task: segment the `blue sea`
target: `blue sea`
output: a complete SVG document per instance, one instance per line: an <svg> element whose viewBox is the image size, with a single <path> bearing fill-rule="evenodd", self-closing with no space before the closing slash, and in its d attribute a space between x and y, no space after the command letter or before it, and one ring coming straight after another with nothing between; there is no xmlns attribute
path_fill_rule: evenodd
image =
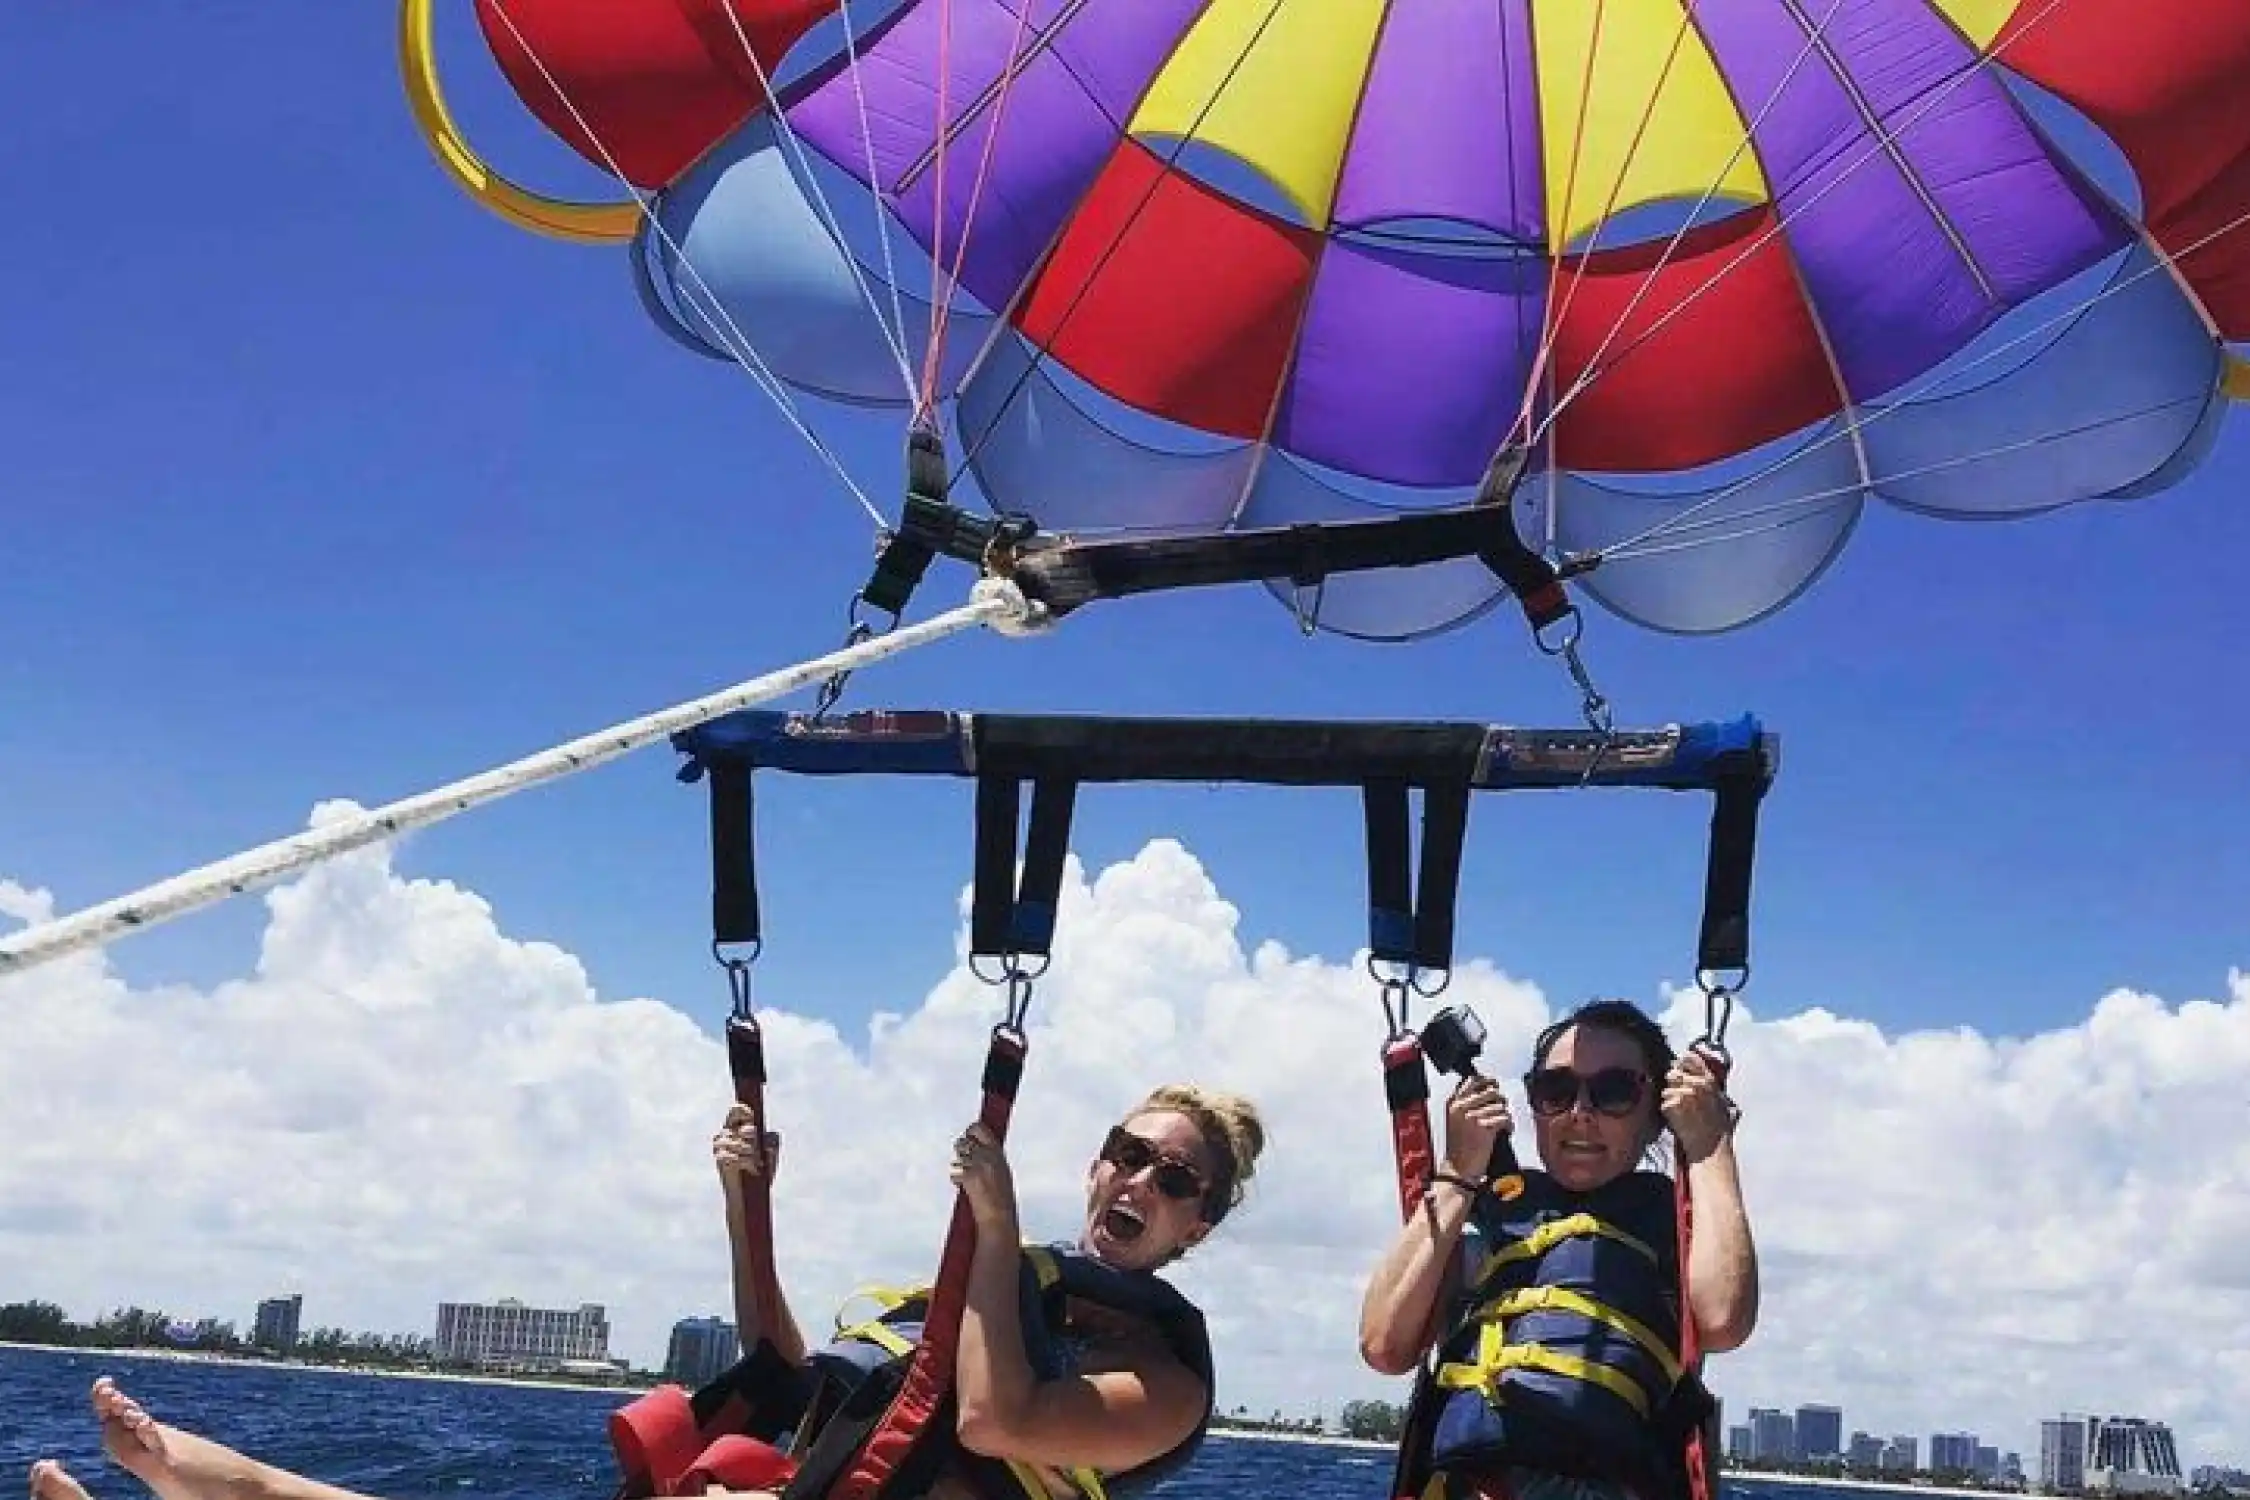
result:
<svg viewBox="0 0 2250 1500"><path fill-rule="evenodd" d="M386 1500L610 1500L617 1479L603 1419L628 1397L599 1391L399 1378L312 1370L132 1357L109 1351L55 1352L0 1346L0 1481L14 1494L32 1460L60 1458L99 1500L149 1500L143 1487L103 1458L86 1394L96 1375L109 1374L156 1417L241 1449L253 1457ZM1209 1442L1192 1467L1165 1487L1163 1500L1236 1500L1245 1495L1305 1500L1389 1500L1390 1455L1373 1449L1241 1439ZM1729 1480L1723 1488L1733 1500L1852 1500L1841 1489Z"/></svg>

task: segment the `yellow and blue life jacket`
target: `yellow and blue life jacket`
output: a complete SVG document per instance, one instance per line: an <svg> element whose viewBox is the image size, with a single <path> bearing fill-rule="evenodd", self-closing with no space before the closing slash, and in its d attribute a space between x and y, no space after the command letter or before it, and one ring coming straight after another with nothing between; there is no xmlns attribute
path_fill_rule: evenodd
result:
<svg viewBox="0 0 2250 1500"><path fill-rule="evenodd" d="M1426 1470L1513 1467L1622 1482L1644 1493L1667 1493L1679 1437L1680 1397L1702 1389L1680 1365L1679 1274L1673 1182L1659 1173L1634 1172L1587 1194L1566 1192L1545 1172L1529 1171L1524 1192L1511 1202L1479 1197L1466 1246L1477 1259L1441 1336L1434 1379L1421 1392Z"/></svg>

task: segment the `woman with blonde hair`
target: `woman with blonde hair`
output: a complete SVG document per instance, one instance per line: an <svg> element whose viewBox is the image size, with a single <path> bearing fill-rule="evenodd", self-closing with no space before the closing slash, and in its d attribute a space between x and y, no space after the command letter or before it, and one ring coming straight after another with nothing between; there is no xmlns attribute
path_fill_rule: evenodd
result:
<svg viewBox="0 0 2250 1500"><path fill-rule="evenodd" d="M1213 1367L1201 1312L1156 1273L1202 1242L1241 1201L1265 1144L1264 1124L1248 1100L1195 1085L1156 1088L1111 1128L1086 1170L1084 1217L1073 1241L1025 1247L1011 1169L999 1140L979 1123L956 1139L950 1172L977 1225L944 1430L921 1445L884 1491L893 1500L927 1495L955 1500L1123 1500L1177 1471L1197 1452L1214 1407ZM777 1298L775 1327L758 1324L745 1175L773 1173L780 1142L737 1104L712 1144L725 1189L743 1346L753 1353L718 1383L716 1395L740 1397L736 1432L695 1435L694 1461L653 1478L662 1494L772 1496L820 1451L823 1430L884 1365L909 1357L925 1302L913 1297L809 1353L785 1300ZM165 1500L363 1500L367 1498L255 1460L213 1441L158 1423L104 1377L92 1393L110 1455ZM42 1459L30 1472L33 1500L89 1500L59 1463Z"/></svg>

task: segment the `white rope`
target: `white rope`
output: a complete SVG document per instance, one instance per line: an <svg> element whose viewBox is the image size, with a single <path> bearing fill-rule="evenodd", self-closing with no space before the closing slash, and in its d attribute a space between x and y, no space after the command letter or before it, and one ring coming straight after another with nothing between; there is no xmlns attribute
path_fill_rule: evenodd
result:
<svg viewBox="0 0 2250 1500"><path fill-rule="evenodd" d="M1029 634L1046 618L1012 583L990 578L978 581L970 603L933 618L665 710L621 723L489 771L339 822L270 843L109 901L0 939L0 975L15 973L256 889L352 850L437 822L538 784L578 773L730 712L767 701L979 625L990 625L1003 634Z"/></svg>

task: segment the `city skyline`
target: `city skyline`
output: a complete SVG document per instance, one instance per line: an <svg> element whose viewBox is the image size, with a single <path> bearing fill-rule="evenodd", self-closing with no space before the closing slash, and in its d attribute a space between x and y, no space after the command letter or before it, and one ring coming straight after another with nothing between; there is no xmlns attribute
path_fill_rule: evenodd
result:
<svg viewBox="0 0 2250 1500"><path fill-rule="evenodd" d="M2139 1416L2064 1414L2037 1419L2038 1442L2026 1449L1985 1442L1979 1432L1944 1427L1909 1433L1847 1429L1845 1406L1806 1401L1790 1408L1750 1406L1745 1422L1728 1422L1723 1391L1716 1420L1723 1452L1730 1461L1818 1463L1832 1461L1856 1473L1957 1473L1996 1483L2019 1482L2034 1492L2076 1488L2083 1473L2150 1474L2181 1486L2193 1473L2235 1474L2234 1455L2213 1455L2197 1465L2184 1461L2169 1423ZM606 1308L599 1302L541 1309L511 1296L487 1302L441 1301L435 1311L430 1341L433 1358L467 1367L566 1370L593 1364L613 1365L620 1373L653 1374L694 1387L712 1379L740 1356L737 1328L728 1318L707 1312L682 1314L672 1322L662 1362L643 1369L609 1352ZM254 1314L252 1342L284 1353L297 1338L306 1296L298 1291L259 1300ZM1323 1399L1312 1408L1316 1423L1331 1404ZM2027 1471L2021 1455L2034 1452L2034 1467Z"/></svg>
<svg viewBox="0 0 2250 1500"><path fill-rule="evenodd" d="M2039 1420L2036 1468L2027 1474L2019 1450L1984 1442L1978 1432L1953 1429L1928 1431L1927 1461L1922 1461L1922 1434L1879 1434L1855 1427L1845 1441L1843 1407L1809 1402L1793 1408L1752 1407L1745 1422L1726 1424L1722 1399L1720 1420L1727 1459L1753 1464L1837 1464L1845 1473L1957 1475L2002 1485L2013 1483L2041 1493L2169 1494L2184 1488L2195 1471L2230 1472L2225 1463L2184 1466L2171 1426L2143 1416L2063 1414Z"/></svg>

